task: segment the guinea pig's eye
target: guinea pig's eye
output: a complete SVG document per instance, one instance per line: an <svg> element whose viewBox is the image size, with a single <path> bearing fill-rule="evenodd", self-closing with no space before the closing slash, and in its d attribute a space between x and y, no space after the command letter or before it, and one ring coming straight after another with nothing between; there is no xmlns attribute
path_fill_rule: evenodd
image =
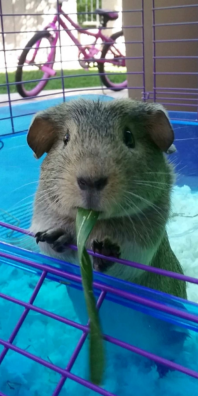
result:
<svg viewBox="0 0 198 396"><path fill-rule="evenodd" d="M70 136L68 131L65 135L63 141L65 146L66 145L67 145L70 139Z"/></svg>
<svg viewBox="0 0 198 396"><path fill-rule="evenodd" d="M126 145L126 146L130 148L134 148L135 146L135 140L133 134L130 130L129 128L125 128L124 133L124 142Z"/></svg>

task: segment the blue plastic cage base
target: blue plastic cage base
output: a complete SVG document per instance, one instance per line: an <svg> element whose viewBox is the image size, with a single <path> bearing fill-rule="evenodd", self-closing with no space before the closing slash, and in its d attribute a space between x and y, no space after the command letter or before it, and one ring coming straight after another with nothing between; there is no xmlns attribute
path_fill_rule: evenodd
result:
<svg viewBox="0 0 198 396"><path fill-rule="evenodd" d="M97 394L131 396L131 386L138 396L145 396L145 388L155 396L184 396L192 396L197 386L198 372L198 305L107 277L94 273L96 299L100 298L100 312L106 348L106 369L102 387L94 388L89 382L88 355L87 318L80 278L79 268L68 263L58 262L47 257L40 255L34 238L0 226L0 266L1 270L0 283L0 317L4 319L0 324L0 365L0 395L13 396L41 396L73 394L77 393L83 396L93 396ZM25 229L29 229L33 208L33 199L38 183L40 165L43 160L35 161L26 141L26 134L15 134L1 138L2 146L0 151L1 161L3 165L1 177L2 193L0 197L0 221ZM173 122L178 153L168 158L179 164L178 185L188 184L192 190L197 191L198 179L197 174L198 126L189 122L182 124ZM27 130L32 115L28 113L40 110L40 104L46 108L46 103L34 102L25 110L18 107L15 121L16 131L23 127ZM170 365L174 370L162 375ZM47 101L47 107L58 103ZM21 112L26 112L25 119L20 118ZM124 293L124 297L119 295L120 291ZM102 100L110 100L108 96ZM6 125L6 132L10 130ZM76 351L80 352L76 358ZM187 331L189 336L185 338ZM187 371L189 375L183 374Z"/></svg>
<svg viewBox="0 0 198 396"><path fill-rule="evenodd" d="M13 105L12 103L12 117L14 128L14 134L22 131L24 132L28 130L31 120L34 114L47 108L53 106L63 103L63 99L61 95L61 97L49 99L51 98L45 99L41 98L41 100L32 101L28 103L24 103ZM10 110L9 106L0 107L0 119L1 125L0 136L5 136L13 133L11 122L10 114ZM66 102L73 100L79 99L79 98L92 100L109 101L115 99L112 97L107 95L87 94L80 95L76 95L66 96L65 101Z"/></svg>
<svg viewBox="0 0 198 396"><path fill-rule="evenodd" d="M82 360L87 359L88 336L87 317L82 290L79 268L73 265L0 242L0 260L1 266L7 266L30 276L32 289L25 298L21 298L19 290L13 291L11 296L0 292L0 298L13 306L22 308L17 315L16 321L11 328L4 323L5 338L0 337L0 344L3 348L0 352L1 367L5 367L10 351L14 352L27 359L47 368L60 376L56 379L56 383L48 390L48 394L59 395L64 384L71 380L93 391L106 396L119 395L119 385L117 385L117 392L111 390L112 382L104 378L103 388L97 387L88 381L88 367L82 371ZM198 333L198 305L157 292L102 275L94 274L94 288L100 312L107 354L107 373L109 359L114 359L114 364L118 365L117 355L122 363L126 358L135 370L136 364L147 369L147 374L154 369L159 379L159 374L157 370L162 371L167 367L187 373L191 379L191 391L198 377L198 365L188 361L181 347L187 331L191 338ZM44 321L53 320L53 328L57 328L55 323L61 323L61 331L58 324L60 344L63 345L61 340L68 331L68 325L73 339L73 331L76 332L76 345L71 345L68 336L64 351L68 349L68 353L63 351L62 360L58 359L56 365L54 361L53 348L49 351L34 349L34 338L29 342L25 329L28 323L38 321L38 314ZM63 315L68 297L62 298L61 307L57 313L55 305L52 311L43 304L49 299L42 301L46 288L45 282L48 282L49 292L54 287L53 283L63 289L67 288L68 295L71 299L77 315L73 314L72 318ZM45 343L49 341L44 332L38 337L45 337ZM73 385L73 392L78 390L78 385ZM28 384L21 387L29 391ZM2 395L10 394L2 392Z"/></svg>

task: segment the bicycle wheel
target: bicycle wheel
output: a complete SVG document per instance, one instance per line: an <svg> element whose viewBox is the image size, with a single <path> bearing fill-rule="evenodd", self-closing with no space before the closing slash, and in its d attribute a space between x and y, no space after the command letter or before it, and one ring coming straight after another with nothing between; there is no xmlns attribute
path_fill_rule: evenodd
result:
<svg viewBox="0 0 198 396"><path fill-rule="evenodd" d="M110 40L113 40L113 43L105 44L102 50L101 58L105 62L98 63L98 68L101 80L104 85L112 90L117 91L127 88L127 73L125 63L126 52L124 40L123 31L115 33L110 37Z"/></svg>
<svg viewBox="0 0 198 396"><path fill-rule="evenodd" d="M16 84L16 88L18 93L23 97L29 97L36 96L44 88L48 81L48 78L50 78L50 74L46 71L42 71L41 68L44 65L52 69L55 58L55 47L52 49L51 44L53 38L50 33L46 31L42 31L35 34L32 38L27 44L19 58L18 65L15 76L15 82L20 84ZM38 80L36 81L29 82L30 80Z"/></svg>

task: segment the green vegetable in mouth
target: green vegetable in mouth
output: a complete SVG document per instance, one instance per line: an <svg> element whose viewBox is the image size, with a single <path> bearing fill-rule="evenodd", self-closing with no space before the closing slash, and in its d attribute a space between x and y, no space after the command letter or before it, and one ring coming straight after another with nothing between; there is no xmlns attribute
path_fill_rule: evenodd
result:
<svg viewBox="0 0 198 396"><path fill-rule="evenodd" d="M90 322L90 343L89 348L90 370L90 376L91 382L98 385L101 383L104 370L104 349L102 335L98 313L96 306L96 301L93 293L93 289L92 285L93 281L93 277L92 266L90 258L86 250L85 245L88 238L98 218L99 214L100 213L96 212L79 208L77 212L76 223L77 241L78 253L81 271L82 281L87 309Z"/></svg>

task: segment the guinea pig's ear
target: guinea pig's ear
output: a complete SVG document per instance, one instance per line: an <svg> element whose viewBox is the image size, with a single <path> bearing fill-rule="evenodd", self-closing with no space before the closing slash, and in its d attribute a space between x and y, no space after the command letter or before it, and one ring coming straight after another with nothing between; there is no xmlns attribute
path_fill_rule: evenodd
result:
<svg viewBox="0 0 198 396"><path fill-rule="evenodd" d="M43 117L42 114L38 114L33 120L31 125L30 126L27 137L27 142L30 147L33 151L35 156L38 160L44 153L48 153L55 141L57 136L56 131L52 122L47 116Z"/></svg>
<svg viewBox="0 0 198 396"><path fill-rule="evenodd" d="M165 110L166 109L162 110L162 107L158 105L155 106L148 116L148 131L150 136L153 141L163 152L167 152L167 151L171 146L173 144L174 138L174 133L171 125Z"/></svg>

